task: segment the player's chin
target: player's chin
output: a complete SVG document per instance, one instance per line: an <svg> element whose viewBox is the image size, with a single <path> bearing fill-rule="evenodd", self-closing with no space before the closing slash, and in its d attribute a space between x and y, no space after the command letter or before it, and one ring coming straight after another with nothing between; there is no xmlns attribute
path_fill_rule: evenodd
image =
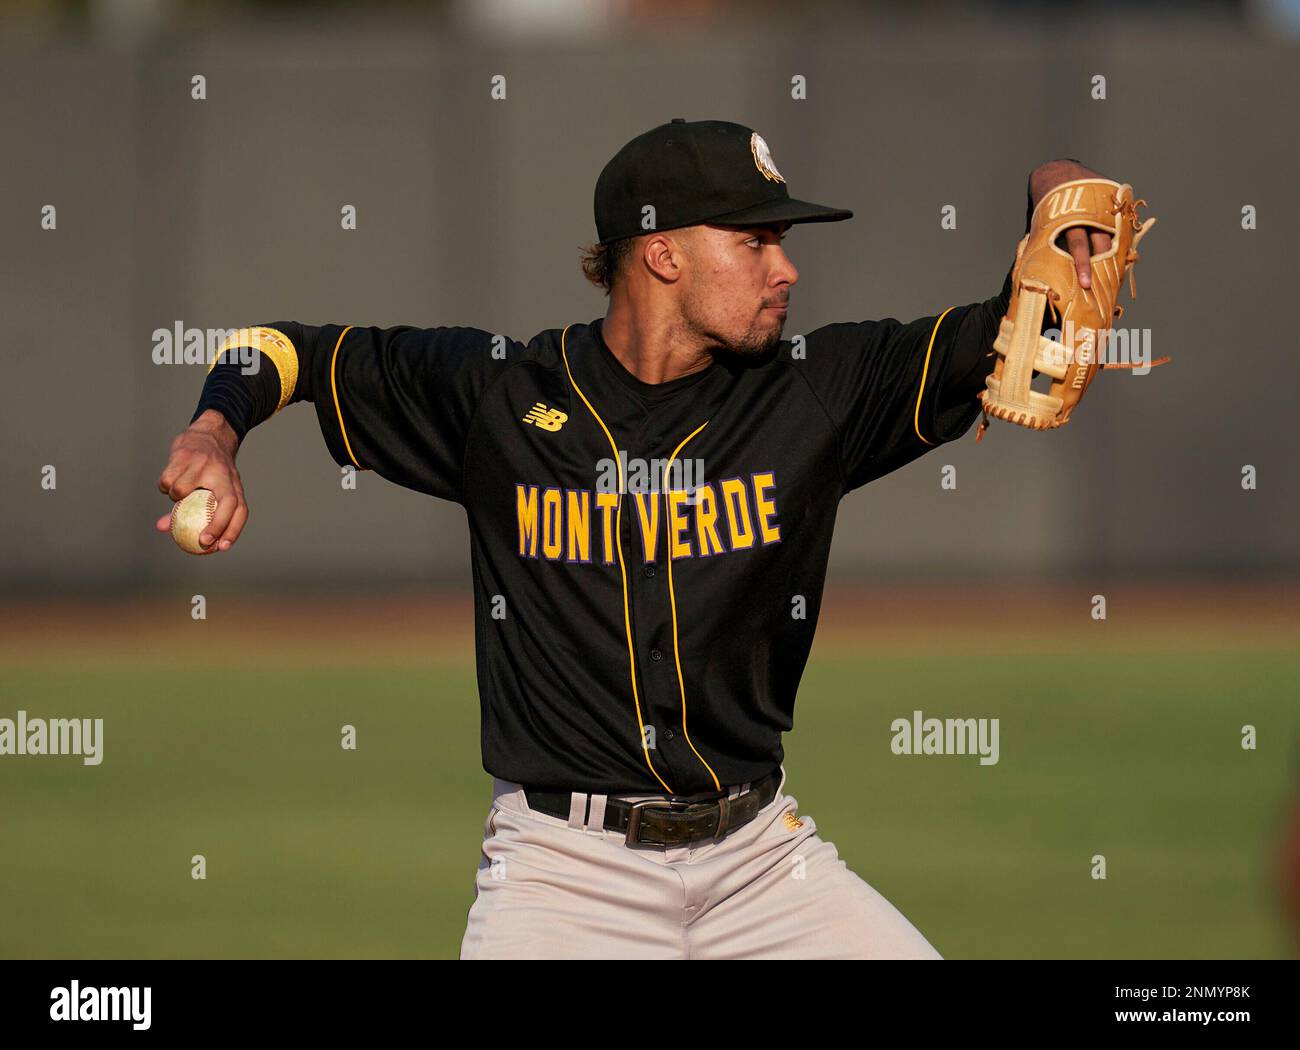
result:
<svg viewBox="0 0 1300 1050"><path fill-rule="evenodd" d="M732 353L745 358L755 358L764 356L774 348L781 340L782 324L757 326L746 333L744 337L729 344L728 348Z"/></svg>

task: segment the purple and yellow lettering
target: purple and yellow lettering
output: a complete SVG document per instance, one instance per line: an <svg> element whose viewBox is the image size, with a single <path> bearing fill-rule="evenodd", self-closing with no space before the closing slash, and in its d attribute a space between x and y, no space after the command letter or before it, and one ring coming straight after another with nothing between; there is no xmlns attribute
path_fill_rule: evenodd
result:
<svg viewBox="0 0 1300 1050"><path fill-rule="evenodd" d="M562 513L561 490L557 488L548 488L543 491L542 502L542 551L546 558L553 560L560 558L563 548L563 539L561 523Z"/></svg>
<svg viewBox="0 0 1300 1050"><path fill-rule="evenodd" d="M519 555L527 557L537 558L538 528L538 519L537 486L527 486L517 483L517 516L519 532Z"/></svg>
<svg viewBox="0 0 1300 1050"><path fill-rule="evenodd" d="M583 490L567 490L567 513L568 561L591 562L590 505L590 492Z"/></svg>
<svg viewBox="0 0 1300 1050"><path fill-rule="evenodd" d="M615 563L614 531L615 511L618 505L619 497L617 493L597 492L596 497L596 505L602 516L603 552L603 563L607 565Z"/></svg>
<svg viewBox="0 0 1300 1050"><path fill-rule="evenodd" d="M722 501L727 518L731 551L753 547L755 540L745 483L738 478L721 481Z"/></svg>
<svg viewBox="0 0 1300 1050"><path fill-rule="evenodd" d="M689 540L682 541L681 533L689 527L689 521L681 511L690 494L681 490L670 490L665 494L667 503L667 530L669 542L669 558L678 559L693 556Z"/></svg>
<svg viewBox="0 0 1300 1050"><path fill-rule="evenodd" d="M704 483L695 489L695 513L698 550L701 557L726 552L716 528L718 514L717 500L711 483Z"/></svg>
<svg viewBox="0 0 1300 1050"><path fill-rule="evenodd" d="M635 496L643 542L644 559L647 564L656 560L657 544L658 500L657 495L637 492Z"/></svg>
<svg viewBox="0 0 1300 1050"><path fill-rule="evenodd" d="M774 472L769 471L752 475L757 516L763 544L780 542L780 528L778 524L770 520L778 511L774 499L765 499L765 491L775 487Z"/></svg>

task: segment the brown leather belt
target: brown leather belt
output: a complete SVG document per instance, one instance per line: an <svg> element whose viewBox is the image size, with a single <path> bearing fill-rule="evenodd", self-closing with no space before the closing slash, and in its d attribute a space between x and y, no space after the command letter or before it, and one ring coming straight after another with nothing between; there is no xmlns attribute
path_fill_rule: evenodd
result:
<svg viewBox="0 0 1300 1050"><path fill-rule="evenodd" d="M676 845L707 840L717 840L745 825L775 797L780 779L780 766L771 773L750 785L750 790L732 800L724 794L713 798L682 800L667 796L632 802L611 797L607 800L603 825L605 829L624 833L627 844ZM550 792L524 787L525 795L530 808L563 820L569 819L571 793Z"/></svg>

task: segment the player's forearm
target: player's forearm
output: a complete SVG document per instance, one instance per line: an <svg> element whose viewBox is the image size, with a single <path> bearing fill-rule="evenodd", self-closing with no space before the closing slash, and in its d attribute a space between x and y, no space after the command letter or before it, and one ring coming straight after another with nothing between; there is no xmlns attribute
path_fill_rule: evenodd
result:
<svg viewBox="0 0 1300 1050"><path fill-rule="evenodd" d="M249 430L265 421L290 402L313 400L312 357L317 329L294 323L279 324L240 330L240 335L228 342L209 373L192 419L192 425L208 413L219 415L233 432L237 443L242 443Z"/></svg>
<svg viewBox="0 0 1300 1050"><path fill-rule="evenodd" d="M280 394L280 381L274 370L264 361L256 359L257 369L246 372L243 366L233 362L219 363L208 375L190 425L206 417L217 416L225 421L238 442L242 442L248 431L272 415Z"/></svg>

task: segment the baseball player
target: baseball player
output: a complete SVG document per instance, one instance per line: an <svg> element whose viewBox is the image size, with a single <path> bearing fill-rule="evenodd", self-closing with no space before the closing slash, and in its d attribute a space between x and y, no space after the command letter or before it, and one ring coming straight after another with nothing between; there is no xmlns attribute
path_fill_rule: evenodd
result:
<svg viewBox="0 0 1300 1050"><path fill-rule="evenodd" d="M471 541L483 761L494 788L461 957L940 958L925 936L845 864L785 789L782 734L792 728L796 691L812 645L837 508L843 496L965 433L976 418L1013 288L1009 275L999 295L905 323L892 319L832 324L783 340L791 292L800 277L782 243L793 224L849 220L852 212L793 199L763 137L733 122L673 120L633 139L604 168L594 190L598 243L584 253L584 273L609 294L605 317L539 333L525 344L485 330L277 322L241 330L226 349L261 355L252 375L231 353L214 361L190 426L175 439L158 487L175 501L206 487L219 502L202 544L229 551L249 518L234 455L250 429L294 402L311 402L334 460L466 508ZM1080 225L1064 238L1084 289L1110 236ZM1096 174L1065 159L1038 167L1030 177L1030 209L1053 187Z"/></svg>

